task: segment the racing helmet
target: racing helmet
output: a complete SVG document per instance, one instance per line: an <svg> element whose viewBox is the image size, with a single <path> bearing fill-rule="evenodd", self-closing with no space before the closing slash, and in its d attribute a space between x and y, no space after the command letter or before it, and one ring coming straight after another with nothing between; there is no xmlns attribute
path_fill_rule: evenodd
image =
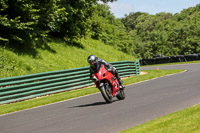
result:
<svg viewBox="0 0 200 133"><path fill-rule="evenodd" d="M97 59L98 58L94 55L90 55L87 60L88 60L88 63L92 66L96 63Z"/></svg>

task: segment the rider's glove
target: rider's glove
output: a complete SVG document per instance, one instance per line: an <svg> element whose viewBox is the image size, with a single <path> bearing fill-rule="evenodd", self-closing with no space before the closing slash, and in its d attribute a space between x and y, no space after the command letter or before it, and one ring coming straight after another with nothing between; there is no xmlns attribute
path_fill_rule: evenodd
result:
<svg viewBox="0 0 200 133"><path fill-rule="evenodd" d="M111 72L113 70L110 68L108 68L108 71Z"/></svg>

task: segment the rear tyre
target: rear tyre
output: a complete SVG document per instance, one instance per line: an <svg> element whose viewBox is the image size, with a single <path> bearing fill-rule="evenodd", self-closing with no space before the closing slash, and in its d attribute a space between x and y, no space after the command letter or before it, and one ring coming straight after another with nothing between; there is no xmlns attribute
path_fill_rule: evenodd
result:
<svg viewBox="0 0 200 133"><path fill-rule="evenodd" d="M120 100L124 100L125 98L125 94L124 90L118 90L120 91L118 95L116 97Z"/></svg>
<svg viewBox="0 0 200 133"><path fill-rule="evenodd" d="M103 97L107 103L112 103L112 99L113 97L111 91L108 90L112 88L106 88L106 86L104 86L103 85L100 89L101 93ZM111 86L107 86L108 87L109 87Z"/></svg>

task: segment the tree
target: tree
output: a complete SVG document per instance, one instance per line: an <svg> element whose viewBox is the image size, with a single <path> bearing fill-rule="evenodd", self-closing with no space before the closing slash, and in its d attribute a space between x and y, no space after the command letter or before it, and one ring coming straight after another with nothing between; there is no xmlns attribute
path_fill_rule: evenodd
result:
<svg viewBox="0 0 200 133"><path fill-rule="evenodd" d="M0 37L1 43L5 44L9 44L12 46L18 44L20 45L32 42L33 41L37 40L40 38L44 38L49 34L47 33L51 30L59 29L59 23L62 23L62 21L66 21L66 16L67 14L64 9L57 6L57 2L60 0L46 0L42 1L38 0L2 0L0 4L0 7L2 7L0 11L0 29L2 32L0 33Z"/></svg>
<svg viewBox="0 0 200 133"><path fill-rule="evenodd" d="M94 39L102 40L105 43L114 47L115 48L131 55L134 55L134 50L133 52L134 45L133 47L133 42L130 35L126 32L126 29L120 19L116 19L112 13L111 14L110 7L106 4L97 4L97 5L95 8L94 14L92 20L92 32L91 37Z"/></svg>
<svg viewBox="0 0 200 133"><path fill-rule="evenodd" d="M135 46L135 50L134 50L136 54L143 58L150 58L154 55L161 54L165 56L175 55L199 53L200 41L199 37L200 33L200 3L196 7L192 7L184 10L174 15L170 13L166 13L162 12L155 15L151 15L144 13L132 13L124 17L122 21L126 27L128 33L135 33L135 37L133 41Z"/></svg>
<svg viewBox="0 0 200 133"><path fill-rule="evenodd" d="M27 44L33 45L36 41L40 39L45 40L49 34L53 36L61 38L65 38L65 40L72 40L75 38L80 38L85 36L89 31L91 25L90 22L91 16L92 18L94 8L98 0L75 0L77 1L71 0L42 0L44 1L36 0L1 0L0 5L0 29L1 31L0 36L0 40L1 44L8 44L15 47L14 44L22 45ZM101 0L104 2L112 2L117 0Z"/></svg>
<svg viewBox="0 0 200 133"><path fill-rule="evenodd" d="M136 19L137 21L137 18L141 15L146 14L148 13L136 12L137 13L132 12L130 13L128 14L130 15L125 15L125 17L121 19L122 22L126 28L127 32L131 32L130 31L135 29L137 24Z"/></svg>

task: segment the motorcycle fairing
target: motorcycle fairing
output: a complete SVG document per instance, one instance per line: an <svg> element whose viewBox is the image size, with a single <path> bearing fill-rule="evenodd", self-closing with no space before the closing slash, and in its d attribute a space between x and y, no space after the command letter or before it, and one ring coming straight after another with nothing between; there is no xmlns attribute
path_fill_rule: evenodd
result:
<svg viewBox="0 0 200 133"><path fill-rule="evenodd" d="M100 69L96 71L98 72L96 74L95 72L95 76L100 80L95 82L95 83L97 87L98 88L99 88L99 84L103 81L107 80L110 84L112 88L113 92L113 96L115 96L116 92L117 90L118 92L120 85L119 87L119 83L117 79L112 73L108 72L104 65L105 64L98 64L99 66L98 68Z"/></svg>

